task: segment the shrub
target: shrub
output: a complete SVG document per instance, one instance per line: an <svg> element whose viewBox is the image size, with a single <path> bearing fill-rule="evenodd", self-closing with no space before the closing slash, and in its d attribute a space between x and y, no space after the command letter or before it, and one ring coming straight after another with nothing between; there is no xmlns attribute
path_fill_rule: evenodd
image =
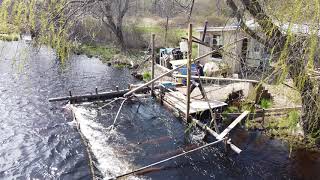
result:
<svg viewBox="0 0 320 180"><path fill-rule="evenodd" d="M143 80L146 81L150 81L151 79L151 73L149 72L144 72L143 75Z"/></svg>
<svg viewBox="0 0 320 180"><path fill-rule="evenodd" d="M262 99L260 103L261 108L266 109L270 108L272 105L272 101L269 99Z"/></svg>

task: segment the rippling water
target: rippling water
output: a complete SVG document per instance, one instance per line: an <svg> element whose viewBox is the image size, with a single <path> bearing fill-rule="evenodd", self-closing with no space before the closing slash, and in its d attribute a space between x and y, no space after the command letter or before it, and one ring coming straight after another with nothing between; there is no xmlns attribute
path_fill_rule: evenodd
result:
<svg viewBox="0 0 320 180"><path fill-rule="evenodd" d="M8 43L0 42L0 179L90 179L91 175L88 164L87 152L70 116L70 111L66 108L66 103L49 103L47 98L66 95L70 89L75 94L93 92L96 86L102 90L114 89L116 85L122 88L127 87L127 83L134 82L127 70L120 70L105 66L97 59L90 59L85 56L73 56L66 64L62 65L56 60L53 52L46 48L37 49L30 47L23 42L12 42ZM81 130L91 146L91 152L94 157L97 170L106 178L121 174L131 170L166 158L185 150L191 149L200 145L203 134L199 132L194 132L189 136L184 135L186 127L182 124L166 109L162 107L151 99L146 99L139 101L130 101L126 102L117 122L117 127L112 131L108 128L112 123L121 101L115 103L98 114L92 106L77 106L77 116L80 123ZM259 133L246 131L239 129L233 133L233 142L243 150L241 155L225 154L221 145L212 148L208 148L153 168L142 176L130 177L132 179L297 179L318 179L320 166L320 154L299 150L293 152L290 159L287 145L275 140L271 140Z"/></svg>

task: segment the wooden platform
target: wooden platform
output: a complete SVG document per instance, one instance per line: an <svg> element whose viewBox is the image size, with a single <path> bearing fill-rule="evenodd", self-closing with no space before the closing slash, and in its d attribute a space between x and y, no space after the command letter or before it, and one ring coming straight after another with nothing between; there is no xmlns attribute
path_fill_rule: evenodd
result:
<svg viewBox="0 0 320 180"><path fill-rule="evenodd" d="M190 109L190 114L193 114L202 112L210 109L210 108L213 109L221 107L228 105L227 104L223 102L214 100L210 100L210 107L209 107L208 102L199 99L191 98ZM166 101L176 108L178 110L182 112L186 112L186 107L187 109L186 102L186 96L180 92L178 91L173 91L171 92L166 92L164 97L163 100Z"/></svg>

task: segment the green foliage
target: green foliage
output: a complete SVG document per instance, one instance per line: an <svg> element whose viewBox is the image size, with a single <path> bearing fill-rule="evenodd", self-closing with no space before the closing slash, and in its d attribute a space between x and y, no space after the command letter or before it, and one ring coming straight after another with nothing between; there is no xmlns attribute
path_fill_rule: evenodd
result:
<svg viewBox="0 0 320 180"><path fill-rule="evenodd" d="M103 62L106 62L112 59L115 55L120 53L121 52L117 49L113 47L100 46L96 45L81 45L76 51L76 52L81 54L85 54L90 57L92 57L92 56L100 58Z"/></svg>
<svg viewBox="0 0 320 180"><path fill-rule="evenodd" d="M0 40L5 41L18 41L19 39L19 35L17 34L0 34Z"/></svg>
<svg viewBox="0 0 320 180"><path fill-rule="evenodd" d="M171 47L175 47L179 46L179 42L181 41L181 37L186 37L187 30L186 29L176 28L169 28L167 34L167 45L165 45L165 38L164 40L165 35L165 31L163 27L157 25L151 26L146 26L142 24L140 24L135 27L136 29L136 31L138 31L143 34L143 36L148 43L149 43L151 34L155 34L156 36L156 46L161 47L166 47L164 46ZM198 51L197 50L193 52L195 53Z"/></svg>
<svg viewBox="0 0 320 180"><path fill-rule="evenodd" d="M300 112L296 111L292 111L290 112L289 112L287 117L279 118L274 118L268 121L267 127L270 129L285 129L292 130L296 129L298 123L300 119Z"/></svg>
<svg viewBox="0 0 320 180"><path fill-rule="evenodd" d="M151 73L149 72L144 72L143 75L143 80L146 81L150 81L151 79Z"/></svg>
<svg viewBox="0 0 320 180"><path fill-rule="evenodd" d="M222 115L225 116L229 113L238 113L239 112L239 108L234 106L231 106L227 107L228 108L224 111L223 111Z"/></svg>
<svg viewBox="0 0 320 180"><path fill-rule="evenodd" d="M268 99L262 99L260 103L261 108L263 109L267 109L271 107L272 105L272 100Z"/></svg>
<svg viewBox="0 0 320 180"><path fill-rule="evenodd" d="M300 119L300 113L297 111L292 111L290 112L289 113L288 119L289 123L288 124L291 129L294 129L297 125Z"/></svg>
<svg viewBox="0 0 320 180"><path fill-rule="evenodd" d="M66 0L55 1L43 1L29 0L31 1L17 0L14 1L10 0L5 0L1 2L0 11L0 30L2 33L17 34L28 32L33 32L36 36L35 42L39 44L44 44L49 46L55 49L58 56L62 62L69 57L70 50L73 45L69 39L69 31L73 25L72 21L67 21L67 11L64 11ZM13 38L14 40L17 38Z"/></svg>

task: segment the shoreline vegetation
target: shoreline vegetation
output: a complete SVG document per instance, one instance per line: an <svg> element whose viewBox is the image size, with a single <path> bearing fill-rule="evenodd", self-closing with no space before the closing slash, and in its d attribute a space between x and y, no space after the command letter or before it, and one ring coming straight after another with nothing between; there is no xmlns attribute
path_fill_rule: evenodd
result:
<svg viewBox="0 0 320 180"><path fill-rule="evenodd" d="M290 150L301 149L307 149L307 150L320 152L320 138L315 135L305 135L301 126L299 123L299 120L301 116L301 110L299 110L301 106L301 99L297 98L297 91L289 88L285 89L283 85L268 85L264 84L263 86L267 88L272 95L272 99L263 99L256 105L254 105L254 100L256 96L256 93L251 94L245 99L237 103L237 107L231 104L222 112L222 123L227 126L234 120L234 115L241 114L245 110L249 110L251 113L245 121L244 126L248 131L258 131L265 135L271 139L276 139L288 144ZM289 104L290 107L298 107L287 110L277 111L282 108ZM285 93L276 93L280 89L285 90Z"/></svg>
<svg viewBox="0 0 320 180"><path fill-rule="evenodd" d="M0 33L0 40L5 41L11 42L12 41L16 41L20 40L20 35L16 33Z"/></svg>

